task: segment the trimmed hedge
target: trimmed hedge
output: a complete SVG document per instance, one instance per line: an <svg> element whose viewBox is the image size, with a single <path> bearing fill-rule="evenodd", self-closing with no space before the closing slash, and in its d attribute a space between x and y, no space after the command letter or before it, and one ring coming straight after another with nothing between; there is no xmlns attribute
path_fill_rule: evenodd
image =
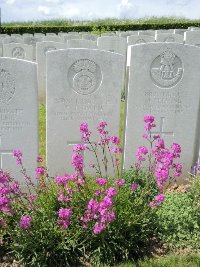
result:
<svg viewBox="0 0 200 267"><path fill-rule="evenodd" d="M165 24L161 23L160 24L156 23L150 24L152 23L130 24L106 25L92 26L41 26L43 27L35 26L4 26L0 27L0 31L1 33L10 34L19 33L17 34L29 33L33 34L34 33L47 33L54 32L52 33L65 32L83 32L100 31L98 32L105 31L119 31L140 30L145 30L152 29L156 30L161 29L174 29L181 28L185 29L192 26L196 27L200 27L200 22L195 23L189 22L185 23L169 23Z"/></svg>

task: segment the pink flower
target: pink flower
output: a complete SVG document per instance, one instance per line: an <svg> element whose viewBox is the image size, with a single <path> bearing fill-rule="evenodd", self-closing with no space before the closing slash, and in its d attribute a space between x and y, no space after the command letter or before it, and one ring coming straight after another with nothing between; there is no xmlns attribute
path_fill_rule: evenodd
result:
<svg viewBox="0 0 200 267"><path fill-rule="evenodd" d="M19 225L21 229L26 230L30 229L32 220L32 217L28 215L25 215L21 216L20 220Z"/></svg>
<svg viewBox="0 0 200 267"><path fill-rule="evenodd" d="M113 144L118 145L120 144L120 138L116 136L112 136L111 135L110 140Z"/></svg>
<svg viewBox="0 0 200 267"><path fill-rule="evenodd" d="M37 157L37 162L39 163L43 162L43 158L40 156Z"/></svg>
<svg viewBox="0 0 200 267"><path fill-rule="evenodd" d="M119 179L115 181L115 184L119 186L121 186L125 184L125 180L123 179Z"/></svg>
<svg viewBox="0 0 200 267"><path fill-rule="evenodd" d="M144 146L139 146L141 147L138 147L136 154L136 156L139 162L140 161L145 161L145 158L142 156L145 155L148 153L148 149Z"/></svg>
<svg viewBox="0 0 200 267"><path fill-rule="evenodd" d="M132 185L131 183L131 190L133 191L137 190L138 186L138 184L137 183L133 183Z"/></svg>
<svg viewBox="0 0 200 267"><path fill-rule="evenodd" d="M62 227L63 229L67 229L70 223L70 218L72 214L72 210L69 208L60 208L58 212L58 225Z"/></svg>
<svg viewBox="0 0 200 267"><path fill-rule="evenodd" d="M13 156L16 157L16 162L18 165L22 164L22 156L23 154L21 150L13 150Z"/></svg>
<svg viewBox="0 0 200 267"><path fill-rule="evenodd" d="M111 187L107 189L106 192L107 196L112 197L117 195L117 190L113 187Z"/></svg>
<svg viewBox="0 0 200 267"><path fill-rule="evenodd" d="M87 147L87 145L83 144L78 144L73 146L73 151L79 152L84 151Z"/></svg>
<svg viewBox="0 0 200 267"><path fill-rule="evenodd" d="M35 171L36 173L36 178L39 178L40 176L44 176L46 171L45 167L41 166L40 166L38 167L37 167Z"/></svg>
<svg viewBox="0 0 200 267"><path fill-rule="evenodd" d="M163 202L165 199L165 198L164 194L160 194L160 195L155 196L155 200L159 202Z"/></svg>
<svg viewBox="0 0 200 267"><path fill-rule="evenodd" d="M102 223L96 222L93 228L93 233L95 234L99 234L106 229L106 226Z"/></svg>
<svg viewBox="0 0 200 267"><path fill-rule="evenodd" d="M148 114L144 116L144 122L147 123L153 123L154 121L154 116L150 115L148 115Z"/></svg>
<svg viewBox="0 0 200 267"><path fill-rule="evenodd" d="M100 185L101 186L103 186L107 184L107 179L103 178L97 178L96 181L96 183Z"/></svg>

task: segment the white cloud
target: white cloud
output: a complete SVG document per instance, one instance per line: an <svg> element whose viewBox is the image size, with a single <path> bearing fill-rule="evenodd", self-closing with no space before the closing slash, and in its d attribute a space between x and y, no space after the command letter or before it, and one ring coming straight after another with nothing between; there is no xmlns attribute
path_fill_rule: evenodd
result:
<svg viewBox="0 0 200 267"><path fill-rule="evenodd" d="M46 6L38 6L37 10L39 10L37 11L43 15L50 15L50 8Z"/></svg>
<svg viewBox="0 0 200 267"><path fill-rule="evenodd" d="M17 1L15 0L7 0L6 3L6 4L11 5L15 3Z"/></svg>
<svg viewBox="0 0 200 267"><path fill-rule="evenodd" d="M139 13L139 8L131 2L128 0L121 0L121 2L118 6L119 16L121 18L134 18L138 17Z"/></svg>

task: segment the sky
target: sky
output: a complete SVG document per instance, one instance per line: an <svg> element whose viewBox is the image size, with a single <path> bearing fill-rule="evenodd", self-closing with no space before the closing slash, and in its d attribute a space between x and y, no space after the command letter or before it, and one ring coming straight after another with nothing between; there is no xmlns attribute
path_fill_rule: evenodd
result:
<svg viewBox="0 0 200 267"><path fill-rule="evenodd" d="M16 21L45 20L62 18L69 19L81 19L85 20L89 19L116 18L140 18L152 16L171 16L184 17L192 19L196 19L200 18L200 0L0 0L0 4L2 15L2 22Z"/></svg>

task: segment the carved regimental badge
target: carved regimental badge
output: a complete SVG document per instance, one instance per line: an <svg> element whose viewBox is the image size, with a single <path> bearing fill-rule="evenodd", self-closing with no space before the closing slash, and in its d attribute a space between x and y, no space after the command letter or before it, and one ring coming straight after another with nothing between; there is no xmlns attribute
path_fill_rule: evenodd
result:
<svg viewBox="0 0 200 267"><path fill-rule="evenodd" d="M15 47L12 51L12 57L20 59L25 59L25 52L23 48L19 47Z"/></svg>
<svg viewBox="0 0 200 267"><path fill-rule="evenodd" d="M13 98L15 91L15 83L14 79L8 71L0 67L0 103L2 103L6 104Z"/></svg>
<svg viewBox="0 0 200 267"><path fill-rule="evenodd" d="M150 73L152 79L155 85L156 85L162 88L168 88L172 87L178 83L181 79L183 74L183 66L180 58L174 54L174 53L169 50L167 50L157 57L156 57L152 63Z"/></svg>
<svg viewBox="0 0 200 267"><path fill-rule="evenodd" d="M73 89L75 91L80 94L86 95L94 92L98 89L100 85L102 80L102 76L100 68L94 61L87 59L81 59L72 64L72 65L69 69L68 76L69 82Z"/></svg>
<svg viewBox="0 0 200 267"><path fill-rule="evenodd" d="M136 44L146 43L147 42L143 39L138 39L136 42Z"/></svg>

